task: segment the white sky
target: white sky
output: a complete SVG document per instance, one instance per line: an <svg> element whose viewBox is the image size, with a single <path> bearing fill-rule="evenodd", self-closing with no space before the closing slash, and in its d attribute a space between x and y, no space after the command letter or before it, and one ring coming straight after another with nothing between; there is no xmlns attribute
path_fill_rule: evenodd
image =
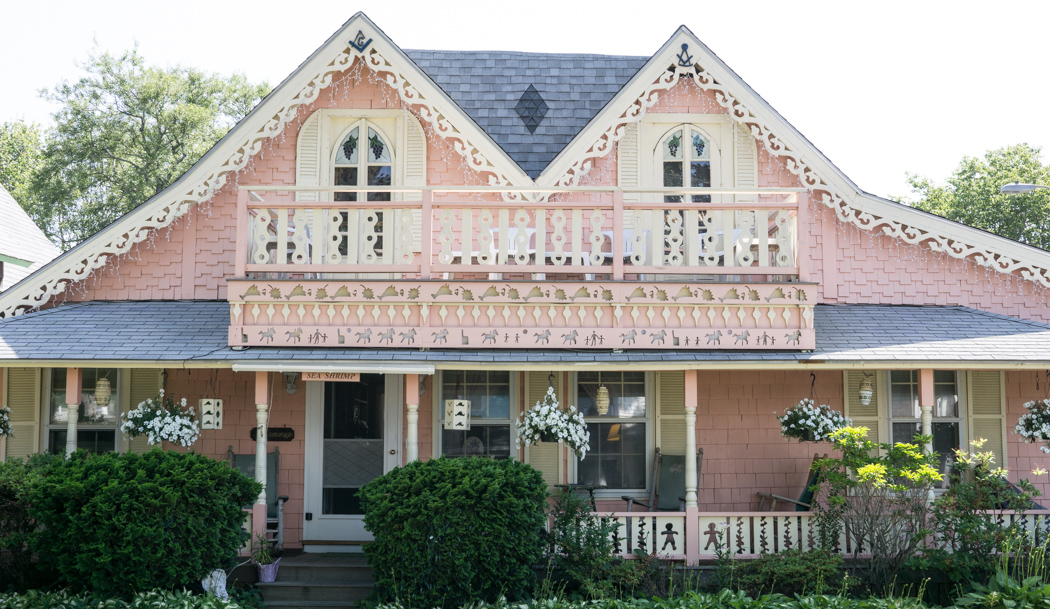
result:
<svg viewBox="0 0 1050 609"><path fill-rule="evenodd" d="M936 1L696 0L657 1L535 0L440 1L394 0L370 3L323 0L299 2L196 0L163 3L146 0L60 0L25 2L4 1L0 10L0 122L22 118L46 124L53 109L36 92L81 75L75 64L84 60L96 39L101 49L119 52L138 42L141 53L152 64L193 66L220 73L239 71L275 86L358 10L362 10L402 48L535 51L651 55L684 23L862 189L880 195L907 196L906 170L943 181L965 155L981 155L988 149L1024 142L1050 149L1050 80L1044 72L1050 64L1050 1Z"/></svg>

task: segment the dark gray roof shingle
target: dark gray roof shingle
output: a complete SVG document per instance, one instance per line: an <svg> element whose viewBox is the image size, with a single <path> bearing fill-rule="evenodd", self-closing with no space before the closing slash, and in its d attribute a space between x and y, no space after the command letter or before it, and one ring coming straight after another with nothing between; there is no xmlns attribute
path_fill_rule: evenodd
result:
<svg viewBox="0 0 1050 609"><path fill-rule="evenodd" d="M504 52L405 50L409 57L441 87L481 128L487 132L530 177L535 178L647 61L649 57ZM530 85L535 87L548 107L547 114L532 134L514 109Z"/></svg>
<svg viewBox="0 0 1050 609"><path fill-rule="evenodd" d="M0 360L107 360L183 362L190 361L242 362L295 359L301 361L384 361L397 360L446 364L459 361L508 364L553 363L662 363L825 362L833 363L915 361L943 362L1028 363L1050 366L1050 325L1027 321L961 307L868 305L817 305L814 314L817 348L813 353L790 351L712 351L698 350L650 351L490 350L457 350L265 348L257 347L236 351L227 346L229 304L215 301L77 302L0 321Z"/></svg>

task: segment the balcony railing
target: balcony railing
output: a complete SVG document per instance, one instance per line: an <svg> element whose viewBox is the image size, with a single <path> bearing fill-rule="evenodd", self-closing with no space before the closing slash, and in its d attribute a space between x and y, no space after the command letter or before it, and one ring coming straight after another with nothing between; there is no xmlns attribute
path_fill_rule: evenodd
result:
<svg viewBox="0 0 1050 609"><path fill-rule="evenodd" d="M239 196L237 277L279 273L318 278L348 273L426 279L493 273L562 274L573 276L607 275L614 280L644 279L643 275L730 276L793 278L799 276L800 222L799 189L636 189L609 187L585 187L510 191L493 187L446 187L408 188L386 187L315 189L282 186L241 186ZM292 194L305 192L324 201L292 201ZM335 201L335 193L347 193L367 201ZM509 192L522 200L494 200L498 194Z"/></svg>

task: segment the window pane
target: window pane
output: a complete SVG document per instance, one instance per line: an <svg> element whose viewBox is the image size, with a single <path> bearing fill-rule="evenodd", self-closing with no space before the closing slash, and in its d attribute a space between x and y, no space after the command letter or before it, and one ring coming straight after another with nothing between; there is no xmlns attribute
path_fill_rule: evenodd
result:
<svg viewBox="0 0 1050 609"><path fill-rule="evenodd" d="M613 373L601 373L596 376L577 375L578 388L576 406L585 417L640 418L645 416L646 403L645 398L645 373ZM605 384L610 396L610 408L607 415L598 415L595 399L599 386Z"/></svg>
<svg viewBox="0 0 1050 609"><path fill-rule="evenodd" d="M383 375L373 374L362 374L360 382L333 382L325 383L325 404L324 439L380 439L382 435L382 416L385 397L385 381Z"/></svg>
<svg viewBox="0 0 1050 609"><path fill-rule="evenodd" d="M891 390L890 401L892 417L920 417L918 398L917 375L912 371L891 371Z"/></svg>
<svg viewBox="0 0 1050 609"><path fill-rule="evenodd" d="M900 423L896 422L892 424L892 443L912 443L915 436L921 434L921 427L920 423Z"/></svg>
<svg viewBox="0 0 1050 609"><path fill-rule="evenodd" d="M391 160L389 148L380 135L369 127L368 132L368 148L369 152L368 159L368 163L390 163Z"/></svg>
<svg viewBox="0 0 1050 609"><path fill-rule="evenodd" d="M708 158L709 151L706 140L698 133L693 132L691 141L692 145L691 153L694 159L701 159Z"/></svg>
<svg viewBox="0 0 1050 609"><path fill-rule="evenodd" d="M588 430L590 434L590 448L586 458L578 462L578 483L602 485L612 488L640 489L645 487L645 468L646 424L640 423L588 423Z"/></svg>
<svg viewBox="0 0 1050 609"><path fill-rule="evenodd" d="M691 172L690 183L691 187L711 187L711 182L710 161L691 162ZM693 195L692 202L710 202L710 196L704 195Z"/></svg>
<svg viewBox="0 0 1050 609"><path fill-rule="evenodd" d="M108 430L77 429L77 448L93 453L115 452L115 430ZM49 431L49 450L51 454L64 454L67 435L66 429L55 429Z"/></svg>
<svg viewBox="0 0 1050 609"><path fill-rule="evenodd" d="M510 458L510 425L477 425L466 431L452 430L442 430L442 454L455 457L472 456L478 456L496 458Z"/></svg>
<svg viewBox="0 0 1050 609"><path fill-rule="evenodd" d="M391 186L391 166L368 166L368 186ZM381 193L368 193L368 201L391 201L390 192L383 192Z"/></svg>
<svg viewBox="0 0 1050 609"><path fill-rule="evenodd" d="M360 147L359 136L359 128L354 128L343 141L337 152L335 163L338 165L345 164L356 164L358 161L358 152Z"/></svg>
<svg viewBox="0 0 1050 609"><path fill-rule="evenodd" d="M335 170L335 185L358 186L358 169L355 167L337 167ZM335 201L357 201L357 193L335 193Z"/></svg>
<svg viewBox="0 0 1050 609"><path fill-rule="evenodd" d="M78 411L80 425L112 425L117 422L121 401L117 369L82 369L81 399ZM51 379L51 400L49 421L53 424L66 423L68 419L68 409L66 403L66 369L53 369ZM109 382L108 399L105 391L99 392L98 387L100 378Z"/></svg>
<svg viewBox="0 0 1050 609"><path fill-rule="evenodd" d="M364 514L360 500L357 495L359 488L323 488L322 505L322 514L345 515L360 515Z"/></svg>
<svg viewBox="0 0 1050 609"><path fill-rule="evenodd" d="M934 385L935 403L933 411L933 417L950 418L955 418L959 416L958 409L958 400L955 381L955 375L954 371L934 371Z"/></svg>
<svg viewBox="0 0 1050 609"><path fill-rule="evenodd" d="M668 160L681 160L683 157L683 132L679 130L667 138L663 144L663 159Z"/></svg>
<svg viewBox="0 0 1050 609"><path fill-rule="evenodd" d="M949 423L941 422L932 424L933 440L933 451L939 454L940 467L939 471L943 471L943 466L946 460L950 457L954 457L955 451L960 448L959 433L959 423Z"/></svg>
<svg viewBox="0 0 1050 609"><path fill-rule="evenodd" d="M471 401L471 419L498 419L505 420L511 418L510 405L511 401L509 372L461 371L446 371L443 376L442 400L457 399L466 399Z"/></svg>

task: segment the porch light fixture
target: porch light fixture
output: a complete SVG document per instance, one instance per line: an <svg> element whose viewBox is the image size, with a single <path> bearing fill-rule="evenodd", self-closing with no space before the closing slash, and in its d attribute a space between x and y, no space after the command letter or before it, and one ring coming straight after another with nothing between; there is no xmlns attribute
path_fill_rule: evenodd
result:
<svg viewBox="0 0 1050 609"><path fill-rule="evenodd" d="M97 406L104 408L109 405L112 395L111 383L109 379L104 377L97 379L94 394L94 396Z"/></svg>
<svg viewBox="0 0 1050 609"><path fill-rule="evenodd" d="M598 414L603 416L609 413L610 405L610 397L609 392L606 386L602 385L597 389L596 402L596 406Z"/></svg>
<svg viewBox="0 0 1050 609"><path fill-rule="evenodd" d="M865 406L870 405L874 390L873 384L868 374L866 374L860 384L858 394L860 404Z"/></svg>
<svg viewBox="0 0 1050 609"><path fill-rule="evenodd" d="M1000 194L1028 194L1040 189L1050 189L1050 186L1034 184L1024 184L1014 181L1016 182L1003 185L1000 189Z"/></svg>
<svg viewBox="0 0 1050 609"><path fill-rule="evenodd" d="M283 374L285 381L285 388L288 395L294 395L297 391L296 380L298 373L294 372L284 372Z"/></svg>

